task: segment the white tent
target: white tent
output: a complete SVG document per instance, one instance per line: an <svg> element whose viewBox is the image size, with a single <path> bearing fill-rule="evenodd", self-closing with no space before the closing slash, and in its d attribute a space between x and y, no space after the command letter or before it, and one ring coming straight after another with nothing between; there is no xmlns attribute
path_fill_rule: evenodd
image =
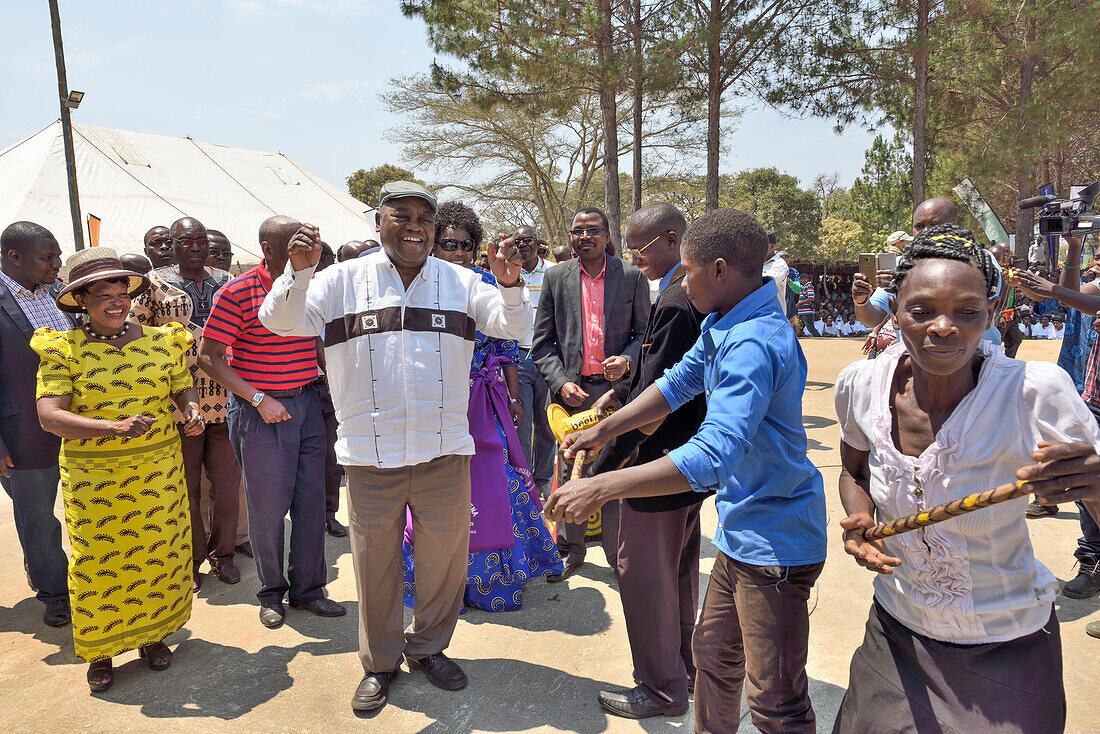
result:
<svg viewBox="0 0 1100 734"><path fill-rule="evenodd" d="M267 153L197 141L190 138L137 133L74 123L73 134L81 214L85 231L85 245L89 244L87 222L89 213L101 219L99 244L124 252L142 252L144 232L156 225L167 226L184 215L196 218L206 226L224 232L233 244L237 262L259 262L260 256L257 235L261 221L276 214L289 215L319 226L322 238L335 249L348 240L376 239L373 211L345 191L305 172L282 153ZM66 257L74 251L62 133L59 121L0 152L0 229L15 221L29 220L47 227L57 238Z"/></svg>

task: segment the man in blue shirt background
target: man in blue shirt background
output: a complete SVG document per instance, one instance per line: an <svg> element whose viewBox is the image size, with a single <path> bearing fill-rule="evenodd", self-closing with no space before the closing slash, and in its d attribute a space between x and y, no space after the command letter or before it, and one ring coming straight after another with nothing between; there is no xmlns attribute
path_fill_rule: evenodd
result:
<svg viewBox="0 0 1100 734"><path fill-rule="evenodd" d="M612 499L715 490L719 520L715 541L719 551L692 644L696 667L695 709L697 733L725 731L740 718L740 697L748 669L747 697L754 724L762 730L815 731L815 717L807 692L808 597L826 556L826 516L822 477L808 459L801 401L807 376L806 360L779 305L771 279L760 277L769 244L763 226L746 212L723 208L700 219L688 231L681 248L685 290L699 312L710 314L703 323L702 335L685 358L623 409L588 430L567 437L562 447L569 459L579 450L596 451L616 435L657 422L701 392L707 397L707 415L698 433L685 444L653 462L565 484L545 505L549 518L576 521Z"/></svg>

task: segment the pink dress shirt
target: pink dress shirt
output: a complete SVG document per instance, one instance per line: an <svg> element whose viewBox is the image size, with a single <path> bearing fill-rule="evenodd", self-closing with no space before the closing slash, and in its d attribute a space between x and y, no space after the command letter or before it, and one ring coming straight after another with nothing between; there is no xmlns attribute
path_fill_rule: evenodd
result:
<svg viewBox="0 0 1100 734"><path fill-rule="evenodd" d="M581 282L583 328L583 349L581 375L587 376L604 374L603 362L605 358L604 347L604 302L606 263L606 254L603 266L598 275L590 276L582 264L580 268Z"/></svg>

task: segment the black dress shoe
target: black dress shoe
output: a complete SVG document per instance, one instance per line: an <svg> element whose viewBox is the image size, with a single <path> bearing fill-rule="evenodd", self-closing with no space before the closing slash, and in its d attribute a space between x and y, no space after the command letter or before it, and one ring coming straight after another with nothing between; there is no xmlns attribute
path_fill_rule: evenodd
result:
<svg viewBox="0 0 1100 734"><path fill-rule="evenodd" d="M52 627L60 627L69 624L71 620L71 612L67 599L60 599L46 603L46 607L43 616L43 621L48 625Z"/></svg>
<svg viewBox="0 0 1100 734"><path fill-rule="evenodd" d="M231 560L223 560L216 563L212 562L217 578L224 583L231 585L236 584L240 582L240 573Z"/></svg>
<svg viewBox="0 0 1100 734"><path fill-rule="evenodd" d="M575 574L579 568L583 565L583 561L568 563L561 574L553 574L546 577L547 583L555 583L563 581Z"/></svg>
<svg viewBox="0 0 1100 734"><path fill-rule="evenodd" d="M621 693L601 691L598 695L599 702L604 709L611 713L625 718L640 719L656 716L680 716L687 712L688 706L686 701L678 704L665 702L650 694L644 686L639 686Z"/></svg>
<svg viewBox="0 0 1100 734"><path fill-rule="evenodd" d="M347 611L345 607L329 599L323 597L313 601L298 601L291 599L289 602L291 608L304 610L323 617L336 617L345 615Z"/></svg>
<svg viewBox="0 0 1100 734"><path fill-rule="evenodd" d="M275 604L261 607L259 614L260 620L263 625L271 630L280 627L284 622L286 613L285 609L280 602Z"/></svg>
<svg viewBox="0 0 1100 734"><path fill-rule="evenodd" d="M201 565L197 565L193 567L193 578L192 589L193 593L197 593L201 588L202 580L200 572Z"/></svg>
<svg viewBox="0 0 1100 734"><path fill-rule="evenodd" d="M254 556L252 548L250 541L246 541L239 545L235 546L234 550L236 553L240 553L252 559Z"/></svg>
<svg viewBox="0 0 1100 734"><path fill-rule="evenodd" d="M364 676L357 688L352 700L352 710L359 712L369 712L380 708L386 704L389 686L401 669L390 672L376 673L369 673Z"/></svg>
<svg viewBox="0 0 1100 734"><path fill-rule="evenodd" d="M333 517L331 517L326 520L326 531L330 536L340 538L348 536L348 531L346 527Z"/></svg>
<svg viewBox="0 0 1100 734"><path fill-rule="evenodd" d="M439 653L416 659L406 656L406 660L411 670L420 670L426 673L428 680L435 686L444 690L458 690L464 688L468 682L467 677L460 667L443 653Z"/></svg>

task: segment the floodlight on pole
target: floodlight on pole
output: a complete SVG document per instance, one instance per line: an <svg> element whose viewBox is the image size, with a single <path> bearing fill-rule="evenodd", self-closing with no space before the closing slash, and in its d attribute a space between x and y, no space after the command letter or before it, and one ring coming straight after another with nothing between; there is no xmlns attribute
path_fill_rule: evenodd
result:
<svg viewBox="0 0 1100 734"><path fill-rule="evenodd" d="M63 100L63 105L69 109L77 109L79 106L85 94L84 92L74 90L69 92L68 97Z"/></svg>

